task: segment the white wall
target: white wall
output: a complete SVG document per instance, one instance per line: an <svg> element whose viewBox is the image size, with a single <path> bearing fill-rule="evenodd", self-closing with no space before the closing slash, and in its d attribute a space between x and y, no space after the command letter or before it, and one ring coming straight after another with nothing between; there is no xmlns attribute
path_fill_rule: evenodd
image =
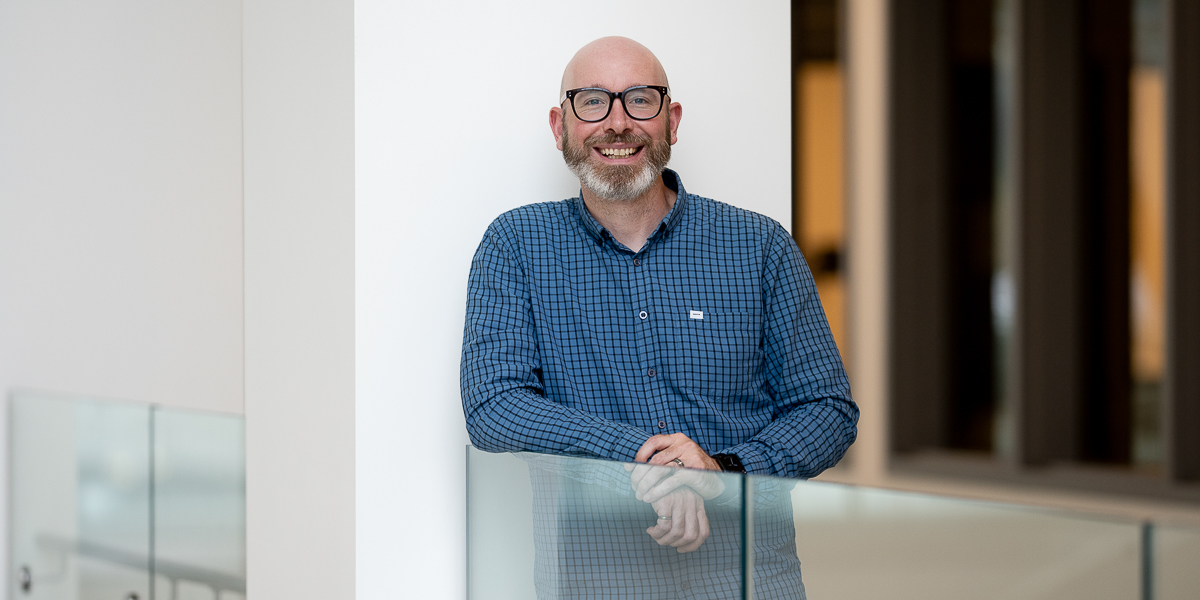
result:
<svg viewBox="0 0 1200 600"><path fill-rule="evenodd" d="M239 413L243 409L240 1L234 0L176 3L124 0L97 3L48 0L0 1L0 397L21 386ZM0 448L7 449L7 408L0 411ZM0 576L0 587L6 587L7 567Z"/></svg>
<svg viewBox="0 0 1200 600"><path fill-rule="evenodd" d="M594 38L617 34L636 38L658 54L668 73L674 97L684 110L672 167L679 170L689 191L768 214L786 225L790 223L790 41L788 2L609 2L596 15L577 4L544 1L511 3L483 2L413 3L361 0L355 4L355 246L357 591L361 598L462 598L464 594L464 427L457 379L469 261L488 223L501 212L523 204L572 197L579 187L564 166L547 125L548 111L556 103L562 68L578 48ZM481 89L502 94L487 103L499 115L480 119L471 110Z"/></svg>
<svg viewBox="0 0 1200 600"><path fill-rule="evenodd" d="M348 0L249 0L244 4L245 292L248 598L325 599L355 597L354 330L354 38L353 3Z"/></svg>

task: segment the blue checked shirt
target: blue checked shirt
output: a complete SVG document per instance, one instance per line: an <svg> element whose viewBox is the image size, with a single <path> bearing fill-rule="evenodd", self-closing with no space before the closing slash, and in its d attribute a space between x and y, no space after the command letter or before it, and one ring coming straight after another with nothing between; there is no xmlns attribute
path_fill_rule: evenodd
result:
<svg viewBox="0 0 1200 600"><path fill-rule="evenodd" d="M471 443L486 451L525 451L629 461L652 434L682 432L710 453L736 453L749 473L810 478L836 463L856 437L857 408L810 273L795 243L778 223L761 215L687 193L676 173L666 169L663 180L678 195L671 210L640 251L623 247L589 215L581 198L529 205L504 213L489 226L476 253L470 270L461 372L462 399Z"/></svg>

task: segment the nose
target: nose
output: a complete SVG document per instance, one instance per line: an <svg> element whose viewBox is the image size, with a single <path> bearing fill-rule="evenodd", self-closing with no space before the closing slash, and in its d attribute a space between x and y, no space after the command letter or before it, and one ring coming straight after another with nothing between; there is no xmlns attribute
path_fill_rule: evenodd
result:
<svg viewBox="0 0 1200 600"><path fill-rule="evenodd" d="M631 119L626 111L623 100L619 99L614 99L616 102L609 112L604 122L605 130L620 134L630 131L630 123Z"/></svg>

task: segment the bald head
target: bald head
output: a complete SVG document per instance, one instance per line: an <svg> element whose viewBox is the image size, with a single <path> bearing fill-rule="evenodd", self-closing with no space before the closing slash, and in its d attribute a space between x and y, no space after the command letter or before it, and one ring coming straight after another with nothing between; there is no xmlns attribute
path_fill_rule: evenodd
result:
<svg viewBox="0 0 1200 600"><path fill-rule="evenodd" d="M586 45L577 52L565 68L560 89L560 96L570 89L595 86L617 91L636 85L656 85L669 86L665 70L652 52L644 46L628 38L613 36L598 39Z"/></svg>

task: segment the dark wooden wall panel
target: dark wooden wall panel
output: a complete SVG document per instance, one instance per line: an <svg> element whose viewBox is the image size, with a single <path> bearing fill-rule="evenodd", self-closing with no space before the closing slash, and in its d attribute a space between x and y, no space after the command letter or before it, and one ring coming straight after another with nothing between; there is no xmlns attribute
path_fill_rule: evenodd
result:
<svg viewBox="0 0 1200 600"><path fill-rule="evenodd" d="M1167 183L1166 216L1167 269L1166 328L1167 360L1163 430L1166 434L1167 472L1176 480L1200 481L1200 3L1193 0L1167 0Z"/></svg>
<svg viewBox="0 0 1200 600"><path fill-rule="evenodd" d="M1016 0L1017 56L1016 62L1015 135L1014 261L1016 310L1010 361L1010 401L1016 405L1017 461L1030 466L1077 458L1080 436L1078 420L1082 360L1079 352L1081 283L1080 161L1077 143L1081 126L1076 100L1079 96L1079 7L1076 0Z"/></svg>
<svg viewBox="0 0 1200 600"><path fill-rule="evenodd" d="M945 178L945 59L944 2L925 0L893 0L891 11L891 44L889 128L890 194L890 353L891 427L893 450L900 452L944 446L948 397L947 266L947 220Z"/></svg>

